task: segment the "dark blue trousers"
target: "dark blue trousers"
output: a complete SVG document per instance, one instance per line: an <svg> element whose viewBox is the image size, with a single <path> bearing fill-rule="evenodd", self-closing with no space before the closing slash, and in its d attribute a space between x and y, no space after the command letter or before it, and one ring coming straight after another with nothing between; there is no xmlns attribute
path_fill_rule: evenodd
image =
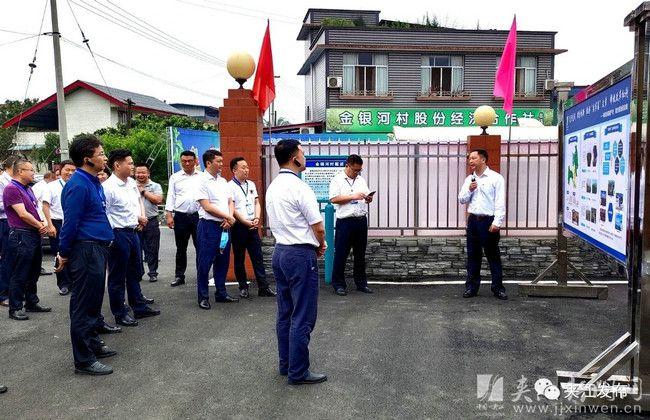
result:
<svg viewBox="0 0 650 420"><path fill-rule="evenodd" d="M367 287L365 256L367 247L368 225L367 217L350 217L336 220L334 260L332 276L332 285L335 290L340 288L347 289L345 274L346 261L352 249L354 258L353 271L354 282L357 288Z"/></svg>
<svg viewBox="0 0 650 420"><path fill-rule="evenodd" d="M248 252L253 268L256 280L258 284L258 289L265 289L269 287L269 283L266 279L266 274L264 265L261 240L257 229L249 229L240 223L236 223L231 230L232 245L234 260L234 272L240 289L248 289L246 269L245 268L245 253Z"/></svg>
<svg viewBox="0 0 650 420"><path fill-rule="evenodd" d="M106 277L106 263L108 255L108 245L90 241L81 241L74 244L67 264L69 276L71 283L70 308L70 331L75 367L87 367L96 361L95 351L101 349L100 339L97 333L97 327L101 319L103 324L101 313Z"/></svg>
<svg viewBox="0 0 650 420"><path fill-rule="evenodd" d="M8 246L9 226L6 218L4 219L0 219L0 301L5 300L9 298L9 283L10 273L8 269L9 264L7 263L8 259L7 250L8 252Z"/></svg>
<svg viewBox="0 0 650 420"><path fill-rule="evenodd" d="M39 301L37 294L37 286L42 260L41 237L38 231L30 229L19 229L11 228L9 233L8 250L7 252L10 264L10 294L9 299L10 307L10 311L22 310L24 301L26 306L35 306Z"/></svg>
<svg viewBox="0 0 650 420"><path fill-rule="evenodd" d="M185 273L187 265L187 250L190 238L191 238L198 256L197 224L199 220L198 213L187 214L179 212L175 212L173 217L174 223L174 234L176 246L175 269L175 277L185 279Z"/></svg>
<svg viewBox="0 0 650 420"><path fill-rule="evenodd" d="M114 229L115 238L109 249L108 262L108 287L109 300L112 313L117 318L121 317L127 314L129 309L125 304L125 288L128 295L128 301L131 308L134 312L142 311L146 305L143 300L140 282L143 274L142 269L142 253L138 236L136 232L132 230L126 230Z"/></svg>
<svg viewBox="0 0 650 420"><path fill-rule="evenodd" d="M273 253L272 265L277 287L277 306L278 310L276 327L279 357L279 369L282 373L287 372L290 380L302 380L308 375L310 366L308 344L317 319L318 281L318 270L317 257L315 248L308 245L296 245L290 246L277 244Z"/></svg>
<svg viewBox="0 0 650 420"><path fill-rule="evenodd" d="M221 253L219 250L222 232L221 222L210 220L200 219L197 228L198 246L197 269L197 289L199 302L203 299L209 299L209 290L208 285L210 268L212 268L216 288L215 299L218 300L225 298L227 294L225 283L230 261L230 240Z"/></svg>
<svg viewBox="0 0 650 420"><path fill-rule="evenodd" d="M495 218L482 216L478 217L470 214L468 217L467 228L467 274L466 289L476 293L479 288L481 280L480 272L481 268L483 252L485 253L490 269L492 280L491 290L494 294L500 291L505 291L502 281L502 268L499 245L500 232L493 233L489 232L489 228Z"/></svg>
<svg viewBox="0 0 650 420"><path fill-rule="evenodd" d="M59 237L63 221L54 219L51 221L56 229L56 236L50 238L50 245L52 252L55 256L58 252L59 248ZM60 289L64 287L70 287L71 283L69 276L67 264L62 271L56 273L57 283L58 288Z"/></svg>

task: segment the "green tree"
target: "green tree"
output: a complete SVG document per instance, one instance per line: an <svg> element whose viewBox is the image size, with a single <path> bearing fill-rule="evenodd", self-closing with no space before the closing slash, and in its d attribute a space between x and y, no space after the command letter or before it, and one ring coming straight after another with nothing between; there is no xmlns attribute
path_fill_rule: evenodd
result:
<svg viewBox="0 0 650 420"><path fill-rule="evenodd" d="M28 99L25 101L7 100L2 104L0 104L0 125L37 103L39 99L33 98L35 99ZM16 125L12 127L6 128L0 128L0 160L3 160L10 154L14 152L10 149L13 145L16 132ZM28 129L21 128L21 131L26 130L27 132Z"/></svg>
<svg viewBox="0 0 650 420"><path fill-rule="evenodd" d="M37 162L46 164L47 165L51 162L56 163L60 163L60 155L59 148L60 144L59 135L55 133L47 133L45 136L45 145L39 148L34 151L34 156Z"/></svg>

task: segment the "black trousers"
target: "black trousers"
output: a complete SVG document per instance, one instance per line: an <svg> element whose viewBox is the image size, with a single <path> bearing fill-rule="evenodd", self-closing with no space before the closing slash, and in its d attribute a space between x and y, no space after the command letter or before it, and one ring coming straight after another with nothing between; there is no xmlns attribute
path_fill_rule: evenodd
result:
<svg viewBox="0 0 650 420"><path fill-rule="evenodd" d="M23 300L26 306L31 306L36 305L39 301L37 294L37 284L40 273L42 258L41 237L37 230L11 228L9 233L8 248L9 261L11 265L10 273L10 311L15 311L23 309Z"/></svg>
<svg viewBox="0 0 650 420"><path fill-rule="evenodd" d="M255 278L258 284L258 289L265 289L269 287L269 283L266 279L266 274L263 259L261 240L257 229L249 229L240 223L236 223L231 229L231 236L234 259L234 269L236 278L239 284L239 289L247 289L248 287L245 266L245 253L247 250L253 267Z"/></svg>
<svg viewBox="0 0 650 420"><path fill-rule="evenodd" d="M483 251L484 251L489 264L492 280L491 290L494 294L500 291L505 291L502 281L502 268L499 245L500 236L500 232L492 233L488 231L494 219L493 217L477 216L471 214L468 216L467 229L467 274L466 289L476 293L479 288L481 280L480 272L482 261Z"/></svg>
<svg viewBox="0 0 650 420"><path fill-rule="evenodd" d="M90 241L81 241L74 244L67 265L72 286L70 300L70 326L71 340L75 367L87 367L96 361L95 353L101 346L99 336L96 329L103 321L101 310L104 293L106 273L106 264L108 253L108 244Z"/></svg>
<svg viewBox="0 0 650 420"><path fill-rule="evenodd" d="M10 266L8 262L8 248L9 226L6 218L0 220L0 301L5 300L9 298L9 288L10 274L9 270Z"/></svg>
<svg viewBox="0 0 650 420"><path fill-rule="evenodd" d="M197 213L190 214L175 212L174 215L174 234L176 246L175 272L175 276L184 279L187 266L187 249L190 237L191 237L195 250L197 250L197 227L199 218Z"/></svg>
<svg viewBox="0 0 650 420"><path fill-rule="evenodd" d="M143 231L138 233L144 255L144 261L147 265L149 277L153 277L158 275L157 269L158 271L160 240L160 224L157 217L148 218L148 222Z"/></svg>
<svg viewBox="0 0 650 420"><path fill-rule="evenodd" d="M351 249L354 257L353 272L354 281L357 288L367 287L365 255L367 245L368 223L366 217L351 217L336 220L334 263L332 277L332 285L335 290L341 288L347 288L345 277L345 268L347 259Z"/></svg>
<svg viewBox="0 0 650 420"><path fill-rule="evenodd" d="M56 256L58 252L59 248L59 237L63 221L54 219L53 218L52 223L56 229L56 236L50 239L50 246L53 254ZM58 288L61 289L65 287L69 288L71 286L71 282L69 277L68 266L66 265L62 271L56 273L57 283Z"/></svg>

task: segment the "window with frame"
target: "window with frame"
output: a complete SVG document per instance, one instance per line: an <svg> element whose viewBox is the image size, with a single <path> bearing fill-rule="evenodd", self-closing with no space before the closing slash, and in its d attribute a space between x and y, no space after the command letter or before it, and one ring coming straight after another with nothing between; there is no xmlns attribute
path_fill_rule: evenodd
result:
<svg viewBox="0 0 650 420"><path fill-rule="evenodd" d="M388 57L384 54L360 53L345 53L343 56L343 84L342 93L346 95L379 96L386 96L389 94L388 89Z"/></svg>
<svg viewBox="0 0 650 420"><path fill-rule="evenodd" d="M463 92L464 65L462 56L443 56L437 55L435 56L423 56L421 64L421 94L425 96L451 96Z"/></svg>
<svg viewBox="0 0 650 420"><path fill-rule="evenodd" d="M537 57L529 56L516 56L515 73L515 96L537 96ZM500 56L497 59L497 69L500 62Z"/></svg>

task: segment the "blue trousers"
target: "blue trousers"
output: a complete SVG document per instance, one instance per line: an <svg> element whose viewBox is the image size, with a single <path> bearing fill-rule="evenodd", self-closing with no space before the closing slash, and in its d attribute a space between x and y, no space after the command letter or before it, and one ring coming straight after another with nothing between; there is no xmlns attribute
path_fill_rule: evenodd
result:
<svg viewBox="0 0 650 420"><path fill-rule="evenodd" d="M276 327L279 357L279 371L288 373L288 378L292 380L302 380L308 375L310 363L308 347L311 333L314 328L317 317L318 281L318 272L317 257L315 248L308 245L295 245L291 246L276 244L272 261L272 266L277 288L277 306L278 310Z"/></svg>
<svg viewBox="0 0 650 420"><path fill-rule="evenodd" d="M140 282L142 275L142 253L138 236L136 232L131 230L126 230L114 229L115 238L109 249L108 262L108 291L111 310L114 316L118 318L127 314L129 308L124 304L125 294L125 288L128 295L128 301L131 308L134 312L142 311L146 305L143 300Z"/></svg>
<svg viewBox="0 0 650 420"><path fill-rule="evenodd" d="M198 240L197 275L197 283L198 301L205 299L209 299L209 291L208 284L210 267L212 269L216 288L215 299L218 300L225 298L227 294L225 283L230 261L230 250L231 246L229 241L221 254L219 250L222 232L221 222L210 220L200 219L198 223L197 232Z"/></svg>
<svg viewBox="0 0 650 420"><path fill-rule="evenodd" d="M5 300L9 298L9 285L10 271L7 269L11 266L8 262L8 245L9 227L7 219L0 219L0 301Z"/></svg>
<svg viewBox="0 0 650 420"><path fill-rule="evenodd" d="M466 289L476 293L479 288L481 280L480 272L482 261L483 251L484 251L489 265L492 279L491 291L494 293L505 290L502 283L502 268L499 245L500 232L492 233L488 231L493 221L493 217L478 217L470 214L468 218L467 227L467 274Z"/></svg>

